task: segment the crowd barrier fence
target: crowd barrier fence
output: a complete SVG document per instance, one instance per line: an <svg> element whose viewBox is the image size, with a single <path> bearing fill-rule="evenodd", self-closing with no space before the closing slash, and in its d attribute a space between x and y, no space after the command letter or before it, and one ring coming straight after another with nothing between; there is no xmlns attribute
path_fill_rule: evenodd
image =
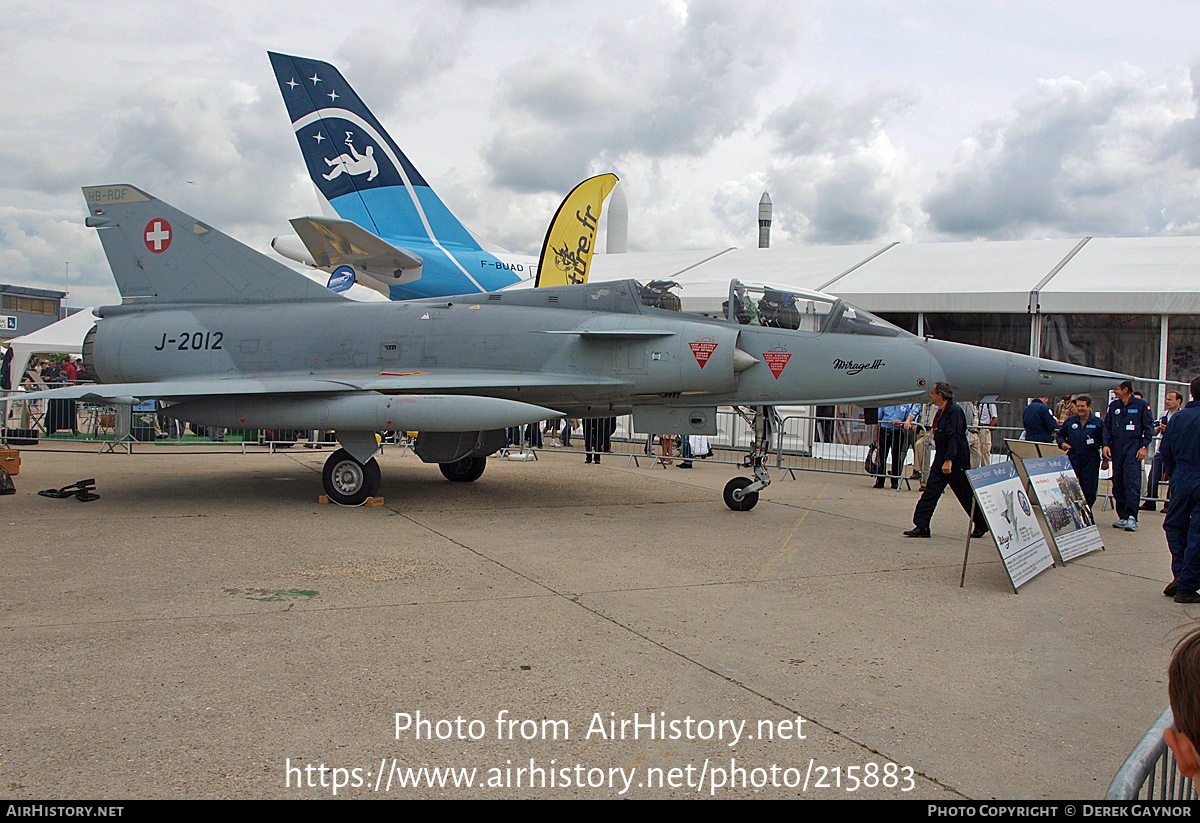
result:
<svg viewBox="0 0 1200 823"><path fill-rule="evenodd" d="M152 401L133 407L84 403L80 401L22 401L18 392L7 396L6 426L0 432L0 444L26 445L35 440L99 443L102 450L131 449L138 445L210 445L215 442L241 446L260 445L272 450L332 440L315 432L274 432L254 430L201 431L168 418ZM780 407L776 415L772 445L773 467L792 477L798 471L866 475L865 463L876 436L876 426L866 424L861 417L817 415L805 412L811 407ZM708 437L714 455L706 462L742 466L742 454L748 452L754 434L747 420L729 408L717 412L717 435ZM887 465L878 479L899 484L927 478L933 449L930 444L924 449L916 448L923 435L918 431L903 432L901 471L894 474ZM631 416L619 417L612 441L626 445L619 452L638 462L644 457L663 462L664 458L653 446L661 435L633 433ZM1003 444L1005 438L1020 438L1021 428L988 427L985 431L991 433L990 463L1006 459ZM1156 437L1143 464L1143 488L1159 443ZM1159 496L1142 500L1165 504L1167 481L1161 482ZM968 436L976 450L980 428L970 427ZM577 430L572 436L582 448L583 436ZM1108 508L1112 494L1102 494L1104 508ZM679 449L674 449L670 460L679 460ZM1107 478L1111 472L1103 470L1100 478Z"/></svg>
<svg viewBox="0 0 1200 823"><path fill-rule="evenodd" d="M1115 776L1106 793L1105 800L1197 800L1198 796L1195 783L1180 773L1174 755L1167 746L1162 732L1173 724L1173 715L1169 706L1138 743Z"/></svg>

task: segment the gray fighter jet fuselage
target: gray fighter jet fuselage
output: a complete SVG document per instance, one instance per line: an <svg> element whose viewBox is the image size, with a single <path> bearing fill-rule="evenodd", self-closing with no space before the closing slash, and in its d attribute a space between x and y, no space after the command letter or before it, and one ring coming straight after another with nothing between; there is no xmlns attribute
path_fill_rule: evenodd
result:
<svg viewBox="0 0 1200 823"><path fill-rule="evenodd" d="M755 407L756 446L748 462L757 479L735 478L725 495L732 508L749 508L769 479L762 461L770 431L766 407L776 404L854 403L881 406L923 399L936 381L947 380L965 396L1013 396L1104 389L1122 376L1014 354L918 338L832 296L804 293L768 293L756 305L750 288L732 283L728 319L695 317L644 305L638 283L626 281L391 303L359 303L344 299L130 185L86 188L90 225L97 227L124 303L98 310L101 318L85 342L85 357L101 385L53 390L43 395L129 403L154 397L166 402L170 416L206 425L246 428L333 429L343 447L325 466L325 489L338 502L359 502L378 488L376 433L418 429L417 454L453 480L476 480L487 456L505 444L503 428L558 417L606 417L632 412L636 431L715 435L717 406Z"/></svg>
<svg viewBox="0 0 1200 823"><path fill-rule="evenodd" d="M742 325L641 306L632 280L600 284L395 303L330 303L197 307L150 311L105 308L93 340L93 370L103 383L140 383L187 378L213 379L327 375L368 370L381 377L402 376L452 394L471 394L487 376L488 395L550 406L568 416L626 413L640 406L677 407L692 400L711 405L831 402L892 403L924 396L927 382L946 377L921 339L900 332L887 337L815 332Z"/></svg>

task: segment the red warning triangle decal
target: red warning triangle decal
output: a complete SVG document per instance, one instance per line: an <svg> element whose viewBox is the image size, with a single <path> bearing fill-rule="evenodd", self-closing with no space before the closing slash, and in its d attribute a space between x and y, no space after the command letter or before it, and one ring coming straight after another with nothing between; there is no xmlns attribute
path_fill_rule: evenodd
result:
<svg viewBox="0 0 1200 823"><path fill-rule="evenodd" d="M787 364L792 355L782 346L776 346L764 353L763 357L775 378L778 379L781 373Z"/></svg>
<svg viewBox="0 0 1200 823"><path fill-rule="evenodd" d="M701 369L703 369L715 349L719 345L712 337L704 337L688 344L692 351Z"/></svg>

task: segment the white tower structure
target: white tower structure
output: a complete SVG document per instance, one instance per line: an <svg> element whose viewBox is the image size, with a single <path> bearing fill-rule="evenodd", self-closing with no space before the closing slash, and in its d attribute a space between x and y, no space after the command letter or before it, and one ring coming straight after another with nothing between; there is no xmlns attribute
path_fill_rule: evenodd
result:
<svg viewBox="0 0 1200 823"><path fill-rule="evenodd" d="M627 252L628 218L628 206L623 187L619 182L609 195L607 210L607 231L606 254L622 254Z"/></svg>
<svg viewBox="0 0 1200 823"><path fill-rule="evenodd" d="M764 192L759 203L758 215L759 235L758 248L768 248L770 241L770 230L772 219L772 203L768 192Z"/></svg>

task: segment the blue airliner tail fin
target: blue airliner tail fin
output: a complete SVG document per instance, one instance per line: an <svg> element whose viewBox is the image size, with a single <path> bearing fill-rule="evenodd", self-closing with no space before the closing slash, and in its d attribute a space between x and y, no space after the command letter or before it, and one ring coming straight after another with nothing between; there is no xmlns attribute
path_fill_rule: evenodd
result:
<svg viewBox="0 0 1200 823"><path fill-rule="evenodd" d="M441 200L334 66L321 61L273 53L268 54L312 181L341 217L391 241L412 238L420 242L478 250L480 245Z"/></svg>

